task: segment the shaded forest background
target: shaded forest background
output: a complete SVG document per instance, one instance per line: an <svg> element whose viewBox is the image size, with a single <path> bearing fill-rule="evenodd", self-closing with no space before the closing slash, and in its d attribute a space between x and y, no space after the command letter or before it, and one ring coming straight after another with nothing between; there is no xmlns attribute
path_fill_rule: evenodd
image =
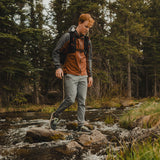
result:
<svg viewBox="0 0 160 160"><path fill-rule="evenodd" d="M41 0L0 0L0 105L5 107L9 105L18 105L27 103L42 104L52 104L59 100L62 100L62 81L55 78L55 70L52 58L52 53L57 41L62 34L66 32L71 25L77 25L78 16L82 13L90 13L95 20L94 26L90 31L90 36L93 46L93 73L94 83L93 87L88 89L88 97L93 98L111 97L116 96L134 97L138 98L152 96L160 96L160 0L117 0L113 1L109 0L51 0L49 8L45 8Z"/></svg>

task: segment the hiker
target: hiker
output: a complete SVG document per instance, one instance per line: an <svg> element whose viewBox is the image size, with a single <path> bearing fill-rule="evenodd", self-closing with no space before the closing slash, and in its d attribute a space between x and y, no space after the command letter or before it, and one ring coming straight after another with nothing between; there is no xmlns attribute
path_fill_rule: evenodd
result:
<svg viewBox="0 0 160 160"><path fill-rule="evenodd" d="M55 112L51 114L50 122L50 126L54 131L59 120L59 116L63 111L74 103L77 96L78 105L77 114L78 123L78 127L77 130L80 131L88 131L88 128L84 126L85 116L85 103L87 91L87 87L91 87L93 83L92 72L92 46L91 41L87 35L89 31L89 29L93 26L94 22L94 21L90 14L81 14L78 21L78 26L71 26L68 32L63 35L58 42L54 50L53 51L53 58L54 64L56 68L56 73L55 73L57 78L62 79L64 76L64 82L65 98L58 108Z"/></svg>

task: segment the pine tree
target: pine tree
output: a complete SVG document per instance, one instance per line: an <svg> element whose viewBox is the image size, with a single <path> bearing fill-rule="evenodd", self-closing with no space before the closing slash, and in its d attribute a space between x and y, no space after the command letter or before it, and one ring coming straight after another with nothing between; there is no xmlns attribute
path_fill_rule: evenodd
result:
<svg viewBox="0 0 160 160"><path fill-rule="evenodd" d="M43 24L44 24L42 10L43 12L43 8L42 1L35 1L36 3L32 0L29 3L30 8L29 21L29 28L27 28L21 32L21 36L23 40L24 44L24 48L26 53L30 59L30 63L32 64L32 69L30 70L31 74L31 82L33 86L32 86L34 90L33 95L33 100L35 104L39 104L40 102L39 95L40 97L40 85L41 73L43 70L43 65L45 57L46 52L46 48L45 46L46 44L44 40L45 34L44 35Z"/></svg>
<svg viewBox="0 0 160 160"><path fill-rule="evenodd" d="M23 6L24 2L23 0L18 2L17 4L15 0L1 0L0 5L0 24L1 22L0 31L0 45L1 43L0 50L0 84L1 88L0 89L2 102L2 106L6 106L10 104L14 98L17 92L20 92L20 89L23 88L24 83L25 83L28 76L28 71L31 66L26 56L23 55L23 52L21 52L22 42L19 36L19 33L21 30L19 26L19 21L18 17L20 14L23 15L22 10L18 7L21 5Z"/></svg>
<svg viewBox="0 0 160 160"><path fill-rule="evenodd" d="M150 35L146 40L145 38L144 49L144 64L146 75L146 96L158 96L158 92L160 88L159 84L160 76L160 53L159 55L160 47L160 31L159 27L160 23L160 17L159 19L160 13L160 2L157 0L152 0L154 1L149 1L148 6L148 8L145 13L147 20L148 28L149 26ZM150 90L150 93L147 91Z"/></svg>
<svg viewBox="0 0 160 160"><path fill-rule="evenodd" d="M140 58L142 54L140 44L142 43L141 41L143 37L147 36L148 32L144 26L143 16L141 12L145 8L145 4L143 0L137 1L139 0L135 1L117 0L117 1L113 3L110 7L110 8L115 15L115 19L111 27L111 35L113 38L118 40L117 44L121 46L121 50L119 50L119 54L124 57L128 63L128 65L122 63L122 68L124 67L127 72L127 93L128 97L132 96L133 89L132 89L131 85L134 79L130 76L132 75L133 77L135 76L132 71L132 69L138 65L137 62L137 58ZM123 77L123 79L126 79L126 77Z"/></svg>

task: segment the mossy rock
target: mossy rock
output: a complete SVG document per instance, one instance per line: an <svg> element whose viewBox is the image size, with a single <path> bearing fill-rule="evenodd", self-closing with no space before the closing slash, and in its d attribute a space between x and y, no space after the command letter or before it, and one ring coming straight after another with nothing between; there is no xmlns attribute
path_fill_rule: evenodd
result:
<svg viewBox="0 0 160 160"><path fill-rule="evenodd" d="M154 114L142 116L142 117L136 120L137 126L139 126L145 128L152 128L156 126L159 126L160 124L160 113L154 113Z"/></svg>
<svg viewBox="0 0 160 160"><path fill-rule="evenodd" d="M121 100L121 104L123 107L132 106L136 105L138 103L131 99L124 99L126 100Z"/></svg>
<svg viewBox="0 0 160 160"><path fill-rule="evenodd" d="M26 141L31 143L38 142L43 142L55 140L65 140L66 138L69 134L64 132L52 130L50 129L46 129L39 127L35 128L31 128L31 129L27 131L26 136L25 142Z"/></svg>
<svg viewBox="0 0 160 160"><path fill-rule="evenodd" d="M69 122L69 124L68 122L66 126L68 130L75 130L73 131L77 130L78 126L78 123L76 122ZM94 126L90 124L86 123L84 123L84 127L85 125L88 129L93 130L94 128Z"/></svg>

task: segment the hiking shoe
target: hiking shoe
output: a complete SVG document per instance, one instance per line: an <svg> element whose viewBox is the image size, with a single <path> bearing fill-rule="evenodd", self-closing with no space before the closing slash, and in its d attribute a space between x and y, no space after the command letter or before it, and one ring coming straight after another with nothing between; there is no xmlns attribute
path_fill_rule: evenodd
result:
<svg viewBox="0 0 160 160"><path fill-rule="evenodd" d="M57 125L59 121L59 118L55 117L54 118L54 113L52 113L51 116L49 124L51 129L55 130Z"/></svg>
<svg viewBox="0 0 160 160"><path fill-rule="evenodd" d="M78 126L78 132L90 132L90 130L85 126Z"/></svg>

